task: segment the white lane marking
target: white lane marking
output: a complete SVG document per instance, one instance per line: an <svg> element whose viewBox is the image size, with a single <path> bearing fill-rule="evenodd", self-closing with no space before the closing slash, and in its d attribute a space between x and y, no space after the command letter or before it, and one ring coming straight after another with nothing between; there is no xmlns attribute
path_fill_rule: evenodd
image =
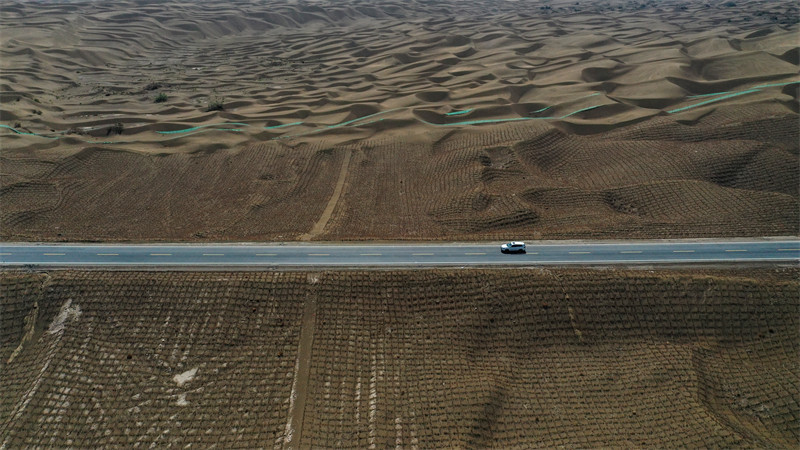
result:
<svg viewBox="0 0 800 450"><path fill-rule="evenodd" d="M170 253L151 253L150 256L172 256L172 254Z"/></svg>
<svg viewBox="0 0 800 450"><path fill-rule="evenodd" d="M203 256L224 256L224 254L214 253L204 253Z"/></svg>
<svg viewBox="0 0 800 450"><path fill-rule="evenodd" d="M412 256L432 256L435 254L433 253L412 253Z"/></svg>
<svg viewBox="0 0 800 450"><path fill-rule="evenodd" d="M536 252L526 252L526 254L531 255L537 255L540 253Z"/></svg>
<svg viewBox="0 0 800 450"><path fill-rule="evenodd" d="M648 263L679 262L721 262L740 261L744 262L763 261L793 261L797 259L789 256L783 257L707 258L693 259L657 259L617 260L600 261L605 264ZM527 259L512 260L508 259L500 261L489 261L478 263L489 265L531 265L535 266L542 265L555 265L560 264L579 265L594 264L598 261L556 260L539 261ZM355 263L350 262L344 263L326 262L324 266L339 266L343 267L379 265L386 267L394 267L417 266L420 261L396 262L371 262ZM87 265L82 262L57 262L41 260L40 261L14 262L1 261L0 265L15 266L20 266L28 264L36 264L47 265L56 264L60 266L73 266L78 267ZM245 267L252 264L251 262L209 262L207 263L189 263L180 265L189 267L224 266L241 266ZM441 261L425 261L425 264L441 266L463 266L465 262ZM154 262L129 262L121 264L112 262L111 265L138 266L152 266ZM298 263L294 265L312 267L322 263L310 262L308 263ZM273 267L276 263L268 263Z"/></svg>
<svg viewBox="0 0 800 450"><path fill-rule="evenodd" d="M800 248L778 248L777 251L800 251Z"/></svg>
<svg viewBox="0 0 800 450"><path fill-rule="evenodd" d="M719 241L713 240L706 242L697 242L697 241L686 243L692 239L665 239L664 242L636 242L636 246L663 246L671 244L678 245L690 245L694 246L711 245L758 245L762 244L787 245L795 245L799 243L791 241ZM587 244L604 246L609 247L609 246L630 245L629 240L623 240L606 242L600 241L594 241L588 240ZM535 243L536 248L545 247L549 247L562 248L568 246L574 246L574 244L555 244ZM384 246L390 246L398 247L403 245L387 245Z"/></svg>
<svg viewBox="0 0 800 450"><path fill-rule="evenodd" d="M63 256L66 254L64 253L43 253L44 256Z"/></svg>
<svg viewBox="0 0 800 450"><path fill-rule="evenodd" d="M100 256L119 256L119 254L117 253L98 253L95 255Z"/></svg>
<svg viewBox="0 0 800 450"><path fill-rule="evenodd" d="M486 255L486 253L484 252L471 252L467 253L463 253L466 255Z"/></svg>
<svg viewBox="0 0 800 450"><path fill-rule="evenodd" d="M591 254L591 252L585 251L571 251L573 252L569 252L569 254Z"/></svg>
<svg viewBox="0 0 800 450"><path fill-rule="evenodd" d="M362 256L382 256L382 254L380 253L363 253L359 255Z"/></svg>
<svg viewBox="0 0 800 450"><path fill-rule="evenodd" d="M642 253L642 251L620 251L621 254L638 254Z"/></svg>
<svg viewBox="0 0 800 450"><path fill-rule="evenodd" d="M330 256L330 254L326 253L309 253L308 256Z"/></svg>
<svg viewBox="0 0 800 450"><path fill-rule="evenodd" d="M747 250L745 249L727 249L724 251L729 252L747 252Z"/></svg>
<svg viewBox="0 0 800 450"><path fill-rule="evenodd" d="M0 253L0 256L8 256L12 255L12 253Z"/></svg>
<svg viewBox="0 0 800 450"><path fill-rule="evenodd" d="M693 253L696 251L692 250L674 250L673 253Z"/></svg>
<svg viewBox="0 0 800 450"><path fill-rule="evenodd" d="M260 254L256 254L256 256L277 256L277 254L273 253L258 253Z"/></svg>

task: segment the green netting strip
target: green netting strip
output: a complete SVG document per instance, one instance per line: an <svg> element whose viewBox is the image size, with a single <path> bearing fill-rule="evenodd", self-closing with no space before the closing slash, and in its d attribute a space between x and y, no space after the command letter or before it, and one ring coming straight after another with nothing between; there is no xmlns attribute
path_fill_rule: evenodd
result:
<svg viewBox="0 0 800 450"><path fill-rule="evenodd" d="M467 114L473 111L475 109L473 108L474 109L469 109L458 111L450 112L445 114L445 115L450 116L462 115Z"/></svg>
<svg viewBox="0 0 800 450"><path fill-rule="evenodd" d="M728 94L731 92L729 91L723 91L725 92L721 92L706 94L702 94L689 96L686 98L696 98L709 97L721 95Z"/></svg>
<svg viewBox="0 0 800 450"><path fill-rule="evenodd" d="M304 124L301 120L300 122L296 122L278 125L274 126L264 127L264 129L277 129L292 126Z"/></svg>
<svg viewBox="0 0 800 450"><path fill-rule="evenodd" d="M396 111L403 108L395 108L389 110L375 113L355 119L337 124L327 126L328 129L341 127L355 123L366 119Z"/></svg>
<svg viewBox="0 0 800 450"><path fill-rule="evenodd" d="M0 124L0 128L3 128L8 129L15 133L20 135L40 137L50 139L58 139L58 137L47 136L42 134L26 132L21 131L7 125Z"/></svg>
<svg viewBox="0 0 800 450"><path fill-rule="evenodd" d="M251 126L248 124L244 123L224 122L226 123L212 124L208 124L184 129L180 130L168 131L156 131L156 133L163 134L177 134L190 132L205 128L212 127L216 127L228 125L237 126Z"/></svg>
<svg viewBox="0 0 800 450"><path fill-rule="evenodd" d="M686 98L717 97L697 103L667 111L669 115L735 97L758 92L764 88L785 86L800 83L800 80L787 82L764 84L739 92L732 92L728 91L708 94L693 95ZM419 119L423 123L436 126L454 126L509 122L531 120L558 120L567 118L579 113L601 107L605 105L594 105L577 110L559 117L550 116L544 117L523 117L477 120L438 124ZM176 139L212 130L221 131L243 132L242 128L220 128L227 126L251 126L247 123L231 122L202 125L174 131L156 131L156 133L164 135L177 135L161 141ZM377 116L409 108L396 108L379 112L336 124L325 126L298 134L279 136L271 139L285 139L315 134L327 130L352 125ZM39 137L49 139L58 139L64 136L50 136L38 133L24 132L7 125L0 124L0 128L9 130L19 135ZM138 141L94 141L84 140L83 142L91 144L111 144L134 143ZM268 130L300 125L306 122L299 121L262 128ZM454 116L468 114L476 109L470 109L445 113L445 116ZM361 123L355 126L367 125L384 120L384 118ZM530 113L533 114L543 112L552 108L551 105ZM601 93L594 93L580 98L586 98L601 95Z"/></svg>
<svg viewBox="0 0 800 450"><path fill-rule="evenodd" d="M762 85L751 88L752 89L758 89L772 87L777 87L800 83L800 79L796 81L787 82L781 83L775 83Z"/></svg>
<svg viewBox="0 0 800 450"><path fill-rule="evenodd" d="M687 106L675 109L668 111L668 113L672 114L708 104L719 101L751 93L760 92L760 89L751 89L746 91L729 94L724 96L708 100L692 105Z"/></svg>

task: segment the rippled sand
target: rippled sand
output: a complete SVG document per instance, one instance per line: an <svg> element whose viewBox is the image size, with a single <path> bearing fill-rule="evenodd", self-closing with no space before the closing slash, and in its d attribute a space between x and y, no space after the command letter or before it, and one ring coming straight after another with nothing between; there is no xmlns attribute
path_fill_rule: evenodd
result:
<svg viewBox="0 0 800 450"><path fill-rule="evenodd" d="M6 239L35 240L69 239L270 240L315 239L496 239L511 235L529 238L719 236L798 234L798 9L790 2L683 3L675 2L608 3L456 2L147 3L126 1L110 3L6 3L0 12L0 135L3 145L0 166L0 236Z"/></svg>

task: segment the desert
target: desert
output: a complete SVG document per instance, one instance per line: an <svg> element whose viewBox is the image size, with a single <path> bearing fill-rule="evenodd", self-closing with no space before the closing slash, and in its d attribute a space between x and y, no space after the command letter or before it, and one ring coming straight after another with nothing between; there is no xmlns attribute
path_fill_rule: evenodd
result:
<svg viewBox="0 0 800 450"><path fill-rule="evenodd" d="M708 237L797 235L798 231L798 9L792 2L358 2L290 2L162 3L125 2L5 3L0 14L0 119L3 150L0 160L0 239L20 241L126 241L455 240L498 239L510 235L531 239Z"/></svg>
<svg viewBox="0 0 800 450"><path fill-rule="evenodd" d="M730 246L727 262L701 263L675 259L672 263L553 265L418 267L215 267L7 265L10 245L139 244L158 259L159 246L266 244L309 249L312 245L452 245L527 240L534 261L536 245L557 242L758 241L787 242L782 255L794 253L800 230L800 11L795 2L758 0L601 0L409 0L58 1L7 0L0 7L0 448L205 448L797 448L800 444L800 272L795 261L731 262L746 249ZM57 246L44 262L68 258Z"/></svg>

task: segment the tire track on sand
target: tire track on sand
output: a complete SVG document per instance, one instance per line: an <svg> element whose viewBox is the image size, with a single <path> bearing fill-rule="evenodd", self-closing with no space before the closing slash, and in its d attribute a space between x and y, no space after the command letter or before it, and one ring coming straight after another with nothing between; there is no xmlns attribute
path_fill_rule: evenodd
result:
<svg viewBox="0 0 800 450"><path fill-rule="evenodd" d="M309 241L323 232L332 215L335 208L341 196L345 181L349 172L349 168L352 152L351 148L346 148L338 179L333 193L326 207L318 220L309 232L300 236L300 241Z"/></svg>

